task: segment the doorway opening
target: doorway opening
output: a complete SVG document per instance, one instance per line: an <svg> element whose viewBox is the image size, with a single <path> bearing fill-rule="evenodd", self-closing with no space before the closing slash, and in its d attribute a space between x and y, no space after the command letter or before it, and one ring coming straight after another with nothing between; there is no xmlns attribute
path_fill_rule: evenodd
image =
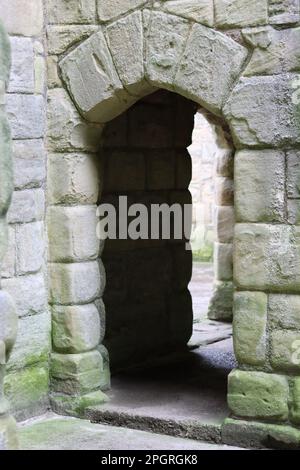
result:
<svg viewBox="0 0 300 470"><path fill-rule="evenodd" d="M190 215L190 233L184 231L180 240L174 236L169 239L107 239L101 256L106 272L106 289L103 298L106 310L106 330L104 344L109 353L112 376L111 401L106 405L89 411L91 420L152 429L161 426L168 432L168 421L175 419L177 424L172 423L172 432L185 432L188 425L192 437L203 438L199 417L203 414L205 423L213 422L208 426L212 441L218 439L219 427L227 414L226 396L227 390L227 376L235 365L230 339L227 343L219 339L231 338L230 325L220 336L220 325L215 323L214 336L212 340L212 323L208 319L208 313L220 309L220 320L224 319L226 304L218 286L232 284L232 279L213 278L213 261L216 241L224 228L218 219L225 194L220 194L218 178L232 179L232 150L226 138L226 131L215 117L211 123L194 102L171 92L160 90L142 99L106 126L103 137L101 155L103 182L99 203L112 205L120 213L120 197L126 197L129 205L144 204L147 208L154 204L177 204L191 207L193 190L196 186L197 177L193 161L201 154L201 176L205 171L206 159L210 159L210 191L204 190L199 213L207 218ZM198 243L199 224L203 226L205 250L210 242L210 256L205 261L201 282L193 277L193 255L196 263L200 263ZM205 339L202 345L189 343L199 322ZM207 193L210 194L209 209L204 211ZM226 188L226 199L232 201L232 193ZM212 142L202 143L206 132ZM225 203L225 213L233 206ZM195 142L195 135L202 138L200 143ZM196 145L204 146L193 154ZM210 350L209 343L219 344ZM195 283L200 285L200 290L194 290ZM119 227L124 221L117 217ZM200 298L201 312L197 310ZM197 298L192 299L193 289ZM171 225L175 228L175 217ZM130 224L129 216L125 223Z"/></svg>

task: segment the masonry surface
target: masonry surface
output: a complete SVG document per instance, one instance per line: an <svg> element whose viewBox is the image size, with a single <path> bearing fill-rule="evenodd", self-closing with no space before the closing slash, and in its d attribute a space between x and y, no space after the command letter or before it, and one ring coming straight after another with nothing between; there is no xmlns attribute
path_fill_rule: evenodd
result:
<svg viewBox="0 0 300 470"><path fill-rule="evenodd" d="M96 238L96 204L127 192L134 202L155 197L162 201L189 201L190 159L186 149L191 143L194 113L200 108L221 128L231 146L217 160L217 188L215 264L215 290L210 309L210 318L233 318L234 344L238 367L229 377L228 402L232 417L223 424L228 441L235 429L272 435L274 439L300 447L300 362L296 352L300 339L299 305L300 297L299 201L300 149L300 21L298 0L257 0L254 6L251 0L83 0L9 0L0 0L0 15L10 39L1 28L0 85L0 148L0 250L1 268L0 319L0 447L16 446L12 422L3 397L3 387L16 419L42 414L50 406L59 413L82 415L86 406L104 403L110 383L110 360L113 367L186 345L191 332L192 312L188 285L192 263L190 254L174 243L144 247L107 243L106 247ZM19 318L16 337L16 311Z"/></svg>

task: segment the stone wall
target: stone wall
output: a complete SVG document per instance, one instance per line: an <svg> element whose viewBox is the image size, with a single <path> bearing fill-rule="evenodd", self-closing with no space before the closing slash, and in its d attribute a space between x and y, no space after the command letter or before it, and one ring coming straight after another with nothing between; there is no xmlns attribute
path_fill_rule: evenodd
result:
<svg viewBox="0 0 300 470"><path fill-rule="evenodd" d="M5 379L5 389L15 414L19 419L42 412L48 407L49 367L49 354L51 349L50 332L50 317L47 304L46 269L45 198L46 172L45 131L46 89L45 24L43 2L39 0L0 0L0 16L3 20L9 33L12 57L11 73L6 100L8 116L12 132L14 173L14 190L11 207L8 213L9 233L8 250L2 264L2 288L12 296L15 301L19 318L19 324L17 341L7 367L8 374Z"/></svg>
<svg viewBox="0 0 300 470"><path fill-rule="evenodd" d="M192 253L187 251L184 237L178 240L163 240L160 235L160 240L107 240L102 257L106 273L106 288L103 299L106 307L106 337L104 342L110 354L112 369L152 359L160 354L186 347L192 332L193 317L191 296L188 290L192 269ZM143 204L150 209L150 204L191 204L191 195L188 190L191 177L191 159L187 149L191 142L196 104L177 95L164 91L159 91L141 100L118 118L107 124L103 136L103 149L100 154L104 184L99 202L112 204L117 207L119 196L128 196L128 205Z"/></svg>

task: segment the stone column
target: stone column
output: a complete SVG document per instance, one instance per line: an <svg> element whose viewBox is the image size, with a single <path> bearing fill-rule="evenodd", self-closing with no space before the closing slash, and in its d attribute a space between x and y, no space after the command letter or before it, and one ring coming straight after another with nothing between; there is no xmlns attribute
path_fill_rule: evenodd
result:
<svg viewBox="0 0 300 470"><path fill-rule="evenodd" d="M12 158L11 147L11 139L10 130L5 112L5 93L9 78L10 60L10 45L2 24L0 22L0 261L1 263L7 247L8 231L6 217L7 211L10 205L13 188ZM17 448L16 426L15 421L9 414L9 405L5 398L3 389L4 383L5 367L16 338L17 324L17 320L16 311L12 300L6 292L0 290L0 450L13 449Z"/></svg>

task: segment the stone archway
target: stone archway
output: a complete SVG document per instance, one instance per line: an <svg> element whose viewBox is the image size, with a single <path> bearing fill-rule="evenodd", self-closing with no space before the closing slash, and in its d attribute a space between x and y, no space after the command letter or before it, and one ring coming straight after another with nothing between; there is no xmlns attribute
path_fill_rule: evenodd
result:
<svg viewBox="0 0 300 470"><path fill-rule="evenodd" d="M224 433L240 423L240 419L299 423L299 364L293 363L293 344L299 337L299 325L292 313L287 323L284 317L284 308L295 311L298 304L300 261L297 221L297 186L290 168L295 168L296 148L300 144L299 123L292 100L292 75L260 75L251 62L249 50L223 33L213 30L208 19L197 21L161 11L164 7L159 4L157 8L140 10L127 14L128 8L119 12L121 16L118 20L110 16L99 30L66 55L60 63L61 76L72 100L79 112L91 125L85 129L89 133L120 114L139 99L158 88L174 91L193 100L216 115L223 115L229 124L237 151L235 159L235 195L237 220L234 243L234 280L236 291L234 301L234 333L235 351L240 367L229 378L229 406L236 419L224 425ZM106 398L100 393L102 377L100 371L105 369L101 347L101 336L95 304L96 300L104 323L104 306L101 300L105 284L105 275L102 264L97 263L99 248L91 230L95 224L96 182L92 183L91 160L85 155L66 156L60 161L57 155L49 160L50 186L49 231L50 255L50 302L53 313L54 353L52 357L52 402L55 408L67 412L80 412L86 405L100 402ZM246 42L252 46L265 39L265 31L244 32ZM68 135L64 145L68 148ZM136 2L137 7L145 2Z"/></svg>

